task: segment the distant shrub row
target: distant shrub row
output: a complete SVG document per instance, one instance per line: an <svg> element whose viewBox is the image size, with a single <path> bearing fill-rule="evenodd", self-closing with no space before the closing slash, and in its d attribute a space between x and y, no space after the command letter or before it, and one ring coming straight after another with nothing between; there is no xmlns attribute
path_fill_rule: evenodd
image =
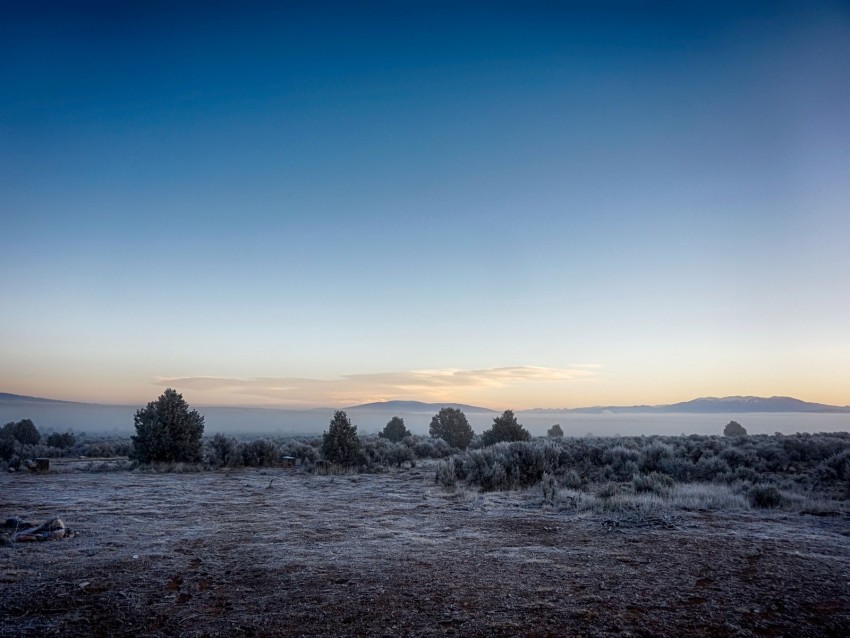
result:
<svg viewBox="0 0 850 638"><path fill-rule="evenodd" d="M204 442L203 464L211 468L270 467L280 466L288 456L299 466L311 466L320 460L327 460L323 450L323 437L297 438L262 438L244 442L223 434L216 434ZM414 466L418 459L439 459L447 457L458 450L449 446L445 441L410 434L397 443L376 435L357 436L358 446L356 452L344 465L359 471L371 472L382 471L390 467Z"/></svg>

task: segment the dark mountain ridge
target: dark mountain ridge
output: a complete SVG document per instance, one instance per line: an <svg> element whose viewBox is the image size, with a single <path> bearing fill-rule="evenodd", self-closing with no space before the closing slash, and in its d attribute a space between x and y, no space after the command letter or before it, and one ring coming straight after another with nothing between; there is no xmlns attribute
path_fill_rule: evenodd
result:
<svg viewBox="0 0 850 638"><path fill-rule="evenodd" d="M62 400L50 399L39 397L20 395L0 392L0 401L17 402L42 403L47 403L60 404L64 403L79 404L78 402L74 402Z"/></svg>
<svg viewBox="0 0 850 638"><path fill-rule="evenodd" d="M690 413L694 414L727 413L766 413L771 412L784 413L850 413L850 406L837 406L803 401L792 397L776 396L767 398L751 396L731 396L722 398L712 397L703 397L684 402L665 405L599 406L582 408L540 409L528 410L532 412L551 412L594 413Z"/></svg>

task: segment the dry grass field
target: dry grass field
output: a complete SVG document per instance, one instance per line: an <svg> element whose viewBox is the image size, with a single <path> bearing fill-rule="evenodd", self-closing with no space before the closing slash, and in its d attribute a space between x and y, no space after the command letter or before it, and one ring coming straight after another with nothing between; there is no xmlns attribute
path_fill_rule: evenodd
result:
<svg viewBox="0 0 850 638"><path fill-rule="evenodd" d="M850 636L850 522L846 515L815 516L780 510L706 511L678 509L658 517L619 517L591 510L562 511L542 505L541 489L481 494L469 489L446 490L434 484L434 465L425 463L411 470L365 475L316 476L296 470L252 469L182 474L61 472L0 475L0 517L20 516L36 523L57 516L78 534L74 538L40 543L17 543L0 547L0 636L443 636Z"/></svg>

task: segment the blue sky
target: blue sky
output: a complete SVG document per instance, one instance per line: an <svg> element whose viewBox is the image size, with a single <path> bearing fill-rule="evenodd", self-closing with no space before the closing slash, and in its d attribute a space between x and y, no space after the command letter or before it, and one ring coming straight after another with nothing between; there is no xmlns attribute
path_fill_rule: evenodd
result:
<svg viewBox="0 0 850 638"><path fill-rule="evenodd" d="M788 394L815 401L850 404L850 259L850 10L845 3L428 3L424 2L259 4L36 2L9 9L0 27L0 248L3 252L0 390L69 399L141 403L171 384L198 404L342 405L384 399L459 401L508 408L675 402L701 395Z"/></svg>

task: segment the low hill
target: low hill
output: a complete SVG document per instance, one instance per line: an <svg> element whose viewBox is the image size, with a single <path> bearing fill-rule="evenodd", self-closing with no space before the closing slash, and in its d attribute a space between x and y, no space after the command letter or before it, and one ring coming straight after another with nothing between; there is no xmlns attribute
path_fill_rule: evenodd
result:
<svg viewBox="0 0 850 638"><path fill-rule="evenodd" d="M493 410L486 408L464 404L454 403L429 403L414 401L396 401L375 402L348 407L346 410L365 410L394 412L426 412L431 411L436 412L443 408L447 407L461 410L465 412L496 412Z"/></svg>

